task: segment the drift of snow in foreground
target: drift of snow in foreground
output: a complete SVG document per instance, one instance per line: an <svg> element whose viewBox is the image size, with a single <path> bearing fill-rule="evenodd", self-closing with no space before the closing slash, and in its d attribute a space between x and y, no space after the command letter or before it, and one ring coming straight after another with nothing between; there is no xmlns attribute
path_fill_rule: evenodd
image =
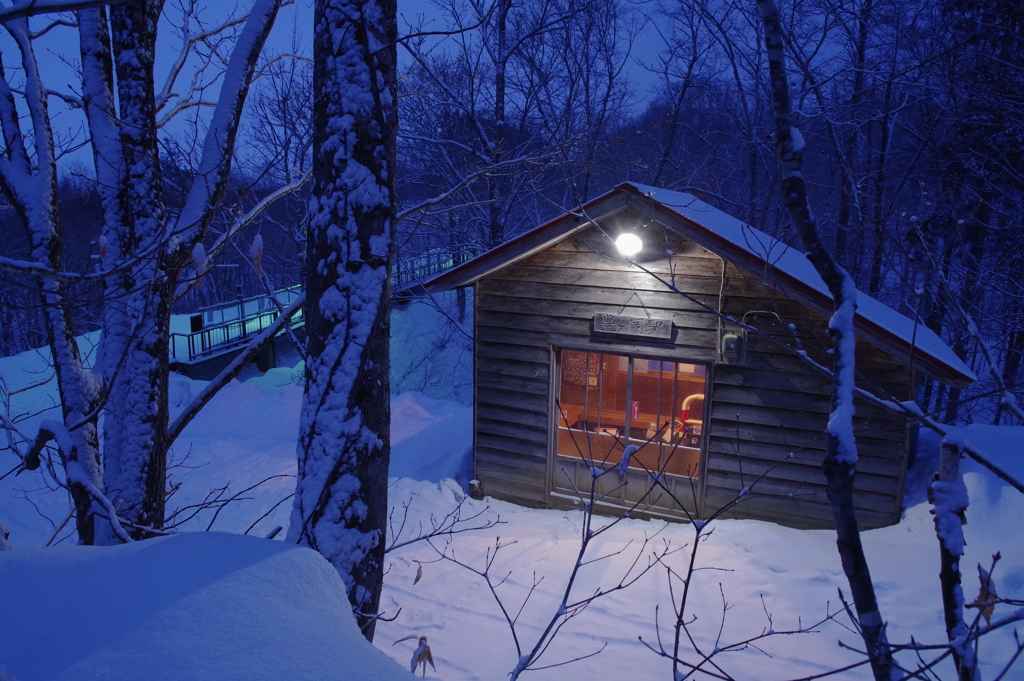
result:
<svg viewBox="0 0 1024 681"><path fill-rule="evenodd" d="M0 679L13 678L19 681L96 679L134 681L310 680L379 681L409 678L409 674L363 639L358 631L338 573L316 551L274 541L221 533L189 533L116 547L61 547L0 552Z"/></svg>
<svg viewBox="0 0 1024 681"><path fill-rule="evenodd" d="M391 507L397 509L388 533L407 540L459 506L464 518L479 512L503 524L433 543L478 570L483 568L498 539L504 544L491 570L495 581L506 578L497 591L514 617L532 588L533 595L518 617L520 641L530 646L556 610L579 547L582 512L530 509L497 501L467 499L456 481L471 442L471 409L411 392L392 399ZM836 550L834 532L797 530L751 519L713 522L713 534L701 544L691 603L694 639L707 650L762 632L770 612L775 631L809 624L838 609L837 590L849 591ZM450 681L494 681L506 678L518 659L508 626L483 579L443 559L429 545L420 541L387 554L382 610L395 620L378 623L375 645L406 671L419 636L427 636L437 670L426 668L426 678ZM301 388L280 368L257 379L232 383L208 405L176 444L176 459L190 451L188 466L174 469L181 487L170 507L186 507L227 482L233 494L274 474L292 476ZM533 681L671 679L670 665L639 643L670 633L671 601L664 568L658 567L627 589L599 600L564 627L541 664L552 664L604 650L593 657L523 676ZM908 476L904 518L896 525L862 534L890 641L941 642L944 638L938 576L938 546L924 488L936 468L938 441L925 433L916 464ZM1023 496L970 459L961 466L970 498L963 565L965 597L972 602L978 594L977 563L988 566L996 550L1004 556L994 574L998 594L1013 598L1024 594ZM56 635L69 630L67 604L84 598L105 616L123 622L116 588L70 596L76 577L46 576L46 590L40 588L37 568L14 579L0 573L0 665L10 665L4 648L8 629L50 641L37 644L47 654L59 654ZM735 678L766 681L818 674L862 659L837 644L859 645L842 617L812 633L774 638L755 649L723 654L719 660ZM596 541L590 557L609 556L583 568L574 596L588 595L597 586L612 587L628 570L645 536L657 536L640 558L641 566L663 541L680 550L668 563L680 570L690 556L694 526L628 519ZM10 525L12 550L2 557L38 555L60 563L73 547L37 550L54 530L24 495L58 522L67 511L67 493L31 494L40 484L40 472L0 480L0 521ZM285 476L260 485L220 512L213 528L241 532L292 491L294 479ZM1008 469L1024 449L1024 428L969 427L963 437ZM994 679L1014 648L1012 626L982 641L982 679ZM300 570L270 597L252 589L240 607L245 614L270 609L279 593L308 593L305 573ZM24 591L47 592L40 614L9 623L14 594ZM52 394L41 389L17 394L17 413L33 413L52 404ZM255 666L307 643L287 637L252 653ZM178 411L203 385L177 376L172 389L172 412ZM28 357L0 359L0 373L27 386L34 376L10 371L28 365ZM214 622L227 615L204 607L198 596L175 602L183 622L192 605ZM287 500L252 530L261 536L287 521ZM203 646L195 650L214 669L233 650ZM315 668L344 645L319 647L306 661ZM107 566L130 584L132 563L111 560ZM209 511L182 526L186 530L204 530L214 512ZM144 655L149 641L131 627L124 634L141 647L132 654ZM870 671L860 667L831 679L870 679ZM115 551L129 558L152 542L133 547L83 551ZM248 623L240 618L225 636L241 639ZM244 552L250 540L286 551L287 545L237 537ZM214 567L233 558L212 550L207 554ZM199 569L188 561L175 559L174 571ZM120 633L108 631L107 646L121 646ZM1005 679L1024 678L1020 661ZM993 618L1009 615L1011 606L997 606ZM940 670L941 678L956 678L948 664ZM729 605L718 640L724 600ZM915 656L901 652L900 659L910 665ZM304 678L295 670L278 679ZM310 617L323 610L322 595ZM161 587L148 596L163 599Z"/></svg>

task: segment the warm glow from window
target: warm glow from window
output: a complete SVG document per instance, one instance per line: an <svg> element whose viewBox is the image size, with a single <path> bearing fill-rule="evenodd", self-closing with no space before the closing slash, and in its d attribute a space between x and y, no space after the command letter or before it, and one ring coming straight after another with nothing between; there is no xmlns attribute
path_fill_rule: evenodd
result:
<svg viewBox="0 0 1024 681"><path fill-rule="evenodd" d="M627 232L619 235L616 239L615 244L620 253L625 256L630 257L640 252L643 246L641 239L635 233Z"/></svg>
<svg viewBox="0 0 1024 681"><path fill-rule="evenodd" d="M705 366L619 355L567 350L561 350L560 372L557 454L593 465L598 462L603 466L618 464L627 446L637 447L627 467L693 478L698 477L703 430L706 371Z"/></svg>

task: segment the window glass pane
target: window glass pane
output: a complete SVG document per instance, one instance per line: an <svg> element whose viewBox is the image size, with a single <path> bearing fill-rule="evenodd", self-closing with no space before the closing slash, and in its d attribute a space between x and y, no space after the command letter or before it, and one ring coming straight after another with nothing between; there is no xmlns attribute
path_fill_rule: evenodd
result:
<svg viewBox="0 0 1024 681"><path fill-rule="evenodd" d="M557 453L606 465L618 463L626 446L635 445L640 448L631 458L629 467L696 477L703 430L705 366L606 354L564 350L561 354L560 386Z"/></svg>

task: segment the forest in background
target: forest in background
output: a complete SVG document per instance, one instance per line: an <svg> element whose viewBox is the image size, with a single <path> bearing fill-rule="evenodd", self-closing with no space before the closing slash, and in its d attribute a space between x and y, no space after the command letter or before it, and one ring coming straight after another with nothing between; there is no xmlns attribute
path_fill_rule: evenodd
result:
<svg viewBox="0 0 1024 681"><path fill-rule="evenodd" d="M686 191L790 244L797 241L779 196L764 48L754 4L720 1L632 3L621 0L494 2L431 2L401 13L397 195L401 220L394 253L397 268L430 252L460 259L482 252L626 180ZM1020 394L1024 345L1024 75L1018 62L1024 17L1015 2L800 1L783 3L796 122L806 143L805 174L820 230L860 289L934 329L983 377L983 360L954 306L965 308L990 346L1004 383ZM264 55L241 125L229 187L209 238L274 191L300 178L310 168L312 88L308 49L297 31L290 49ZM275 286L300 282L309 183L271 204L175 308L181 312L263 291L248 253L255 232L263 239L262 268ZM160 156L168 210L180 210L199 161L205 107L179 104L200 101L217 74L211 65L166 112L186 121L160 130ZM72 162L62 166L59 188L65 270L89 272L99 255L100 202L91 168ZM20 281L0 272L0 355L46 344L39 309ZM926 384L923 405L941 419L998 422L1003 415L991 382L983 378L967 393ZM197 3L164 8L175 38L214 30ZM29 246L15 211L0 209L0 241L4 257L24 258ZM82 329L98 327L102 293L94 284L75 287ZM215 64L237 35L233 26L191 46L199 63ZM9 78L17 82L17 64L4 63Z"/></svg>

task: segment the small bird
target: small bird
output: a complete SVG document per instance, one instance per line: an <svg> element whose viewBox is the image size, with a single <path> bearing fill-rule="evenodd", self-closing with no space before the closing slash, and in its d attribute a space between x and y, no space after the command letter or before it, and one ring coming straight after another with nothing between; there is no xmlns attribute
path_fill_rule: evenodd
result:
<svg viewBox="0 0 1024 681"><path fill-rule="evenodd" d="M425 679L426 664L429 663L436 673L436 667L433 661L431 651L426 636L420 636L417 647L414 651L411 660L411 672L415 673L417 666L422 665L422 674ZM395 641L393 645L408 640L416 638L414 635Z"/></svg>

